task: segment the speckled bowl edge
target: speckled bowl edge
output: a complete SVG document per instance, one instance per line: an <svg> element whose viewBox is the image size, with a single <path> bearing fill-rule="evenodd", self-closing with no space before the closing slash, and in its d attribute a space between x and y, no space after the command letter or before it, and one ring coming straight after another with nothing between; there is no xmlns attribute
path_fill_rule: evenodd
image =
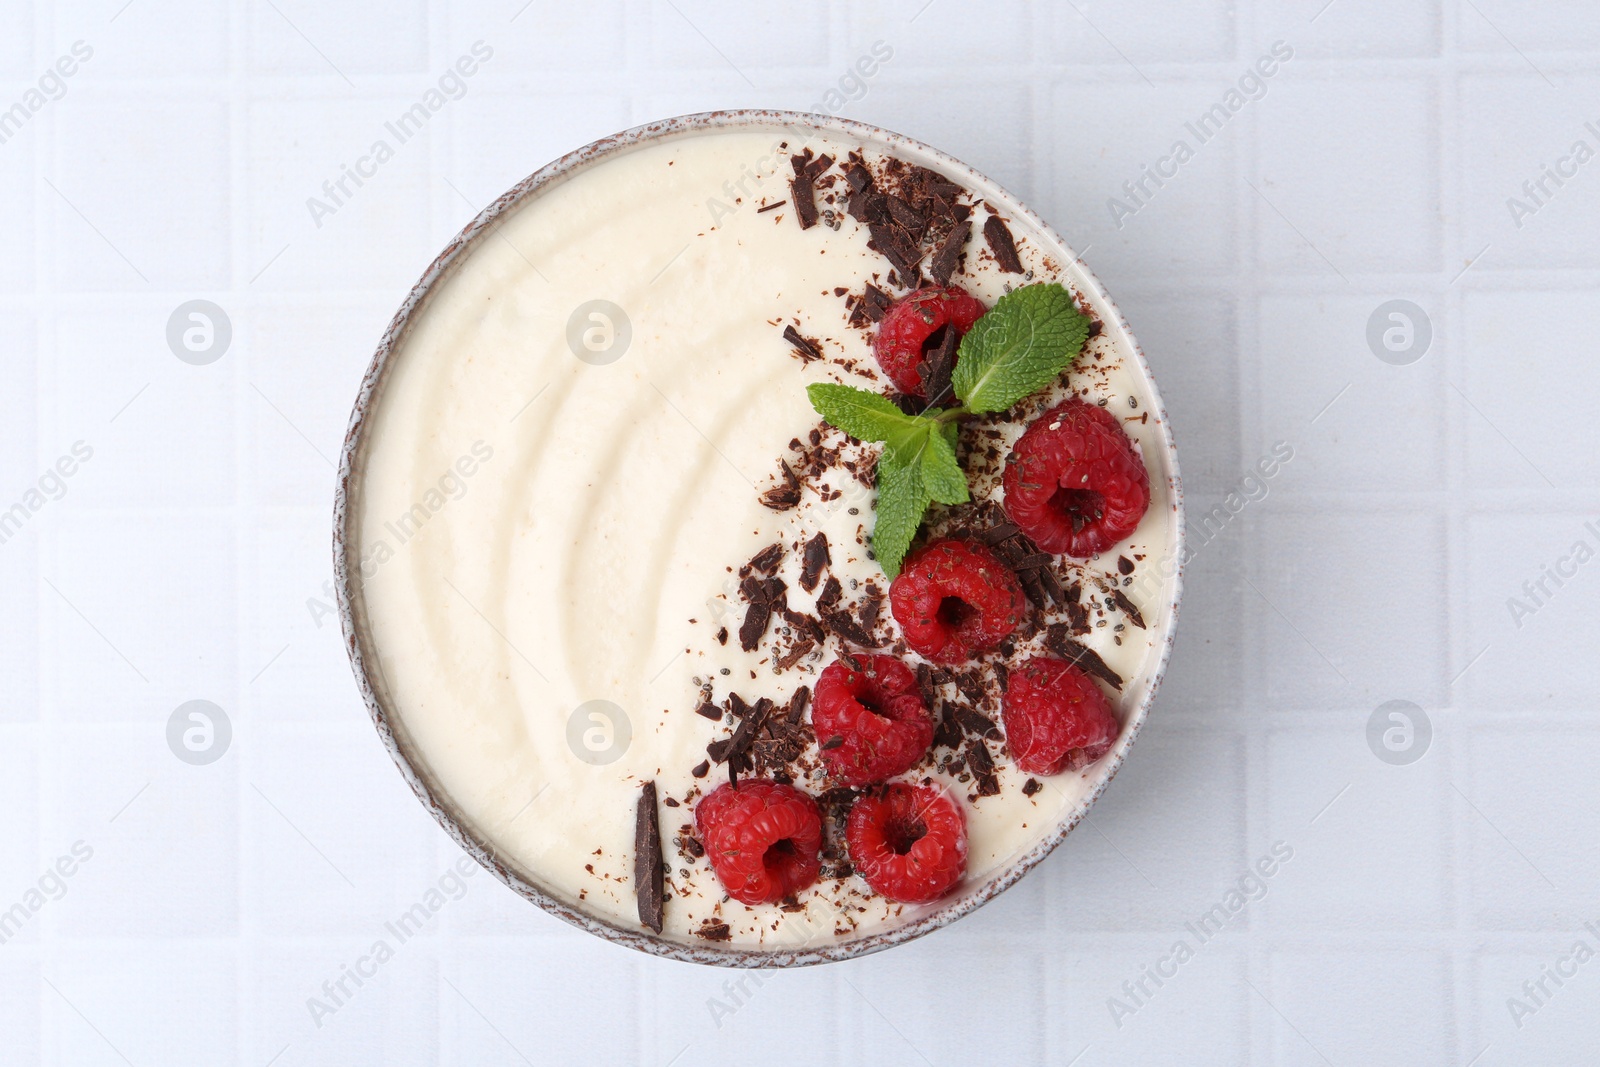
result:
<svg viewBox="0 0 1600 1067"><path fill-rule="evenodd" d="M643 143L708 129L777 127L791 130L798 139L817 132L902 146L933 158L967 185L988 187L1005 208L1064 249L1069 246L1044 220L986 176L951 156L914 139L863 122L830 116L777 110L745 109L691 114L645 124L593 142L541 168L492 202L443 249L411 290L384 333L362 381L343 443L335 493L333 543L334 581L344 639L360 692L383 744L417 798L464 851L520 895L576 927L623 946L683 962L750 968L803 966L857 957L906 943L960 919L998 896L1044 859L1079 824L1119 770L1146 719L1170 658L1182 589L1185 535L1181 482L1170 423L1145 357L1120 311L1081 258L1072 265L1073 284L1112 312L1154 400L1167 463L1174 528L1171 550L1177 562L1162 648L1146 692L1101 768L1099 782L1049 834L997 873L943 906L898 927L828 944L754 948L686 943L608 922L578 909L533 883L495 854L436 793L436 787L411 760L374 685L358 622L358 551L352 556L347 527L357 487L359 457L366 420L393 357L430 290L485 230L536 191L615 152Z"/></svg>

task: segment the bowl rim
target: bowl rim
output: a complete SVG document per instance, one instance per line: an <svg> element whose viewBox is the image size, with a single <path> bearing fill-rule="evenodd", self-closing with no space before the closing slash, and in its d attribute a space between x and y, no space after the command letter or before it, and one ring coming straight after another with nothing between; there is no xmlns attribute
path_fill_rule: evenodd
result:
<svg viewBox="0 0 1600 1067"><path fill-rule="evenodd" d="M362 379L341 450L333 512L334 583L343 637L360 693L381 740L414 794L459 847L519 895L572 925L614 943L657 956L684 962L748 968L770 968L811 965L863 956L914 940L964 917L1011 887L1067 838L1115 777L1145 722L1169 661L1176 628L1187 553L1181 478L1169 419L1149 365L1127 322L1098 279L1054 229L1002 186L962 161L916 139L864 122L831 115L772 109L731 109L682 115L635 126L573 150L529 175L488 205L452 239L425 270L390 321ZM450 806L447 796L411 758L372 679L375 668L364 646L359 616L359 548L348 532L368 418L393 358L434 287L497 221L546 186L564 180L591 164L639 145L703 131L740 127L788 129L799 140L814 132L867 140L931 157L970 187L983 186L1009 211L1069 254L1067 272L1073 285L1112 313L1106 328L1115 328L1130 350L1155 407L1167 468L1173 520L1172 558L1176 560L1166 631L1147 687L1093 787L1049 833L986 880L946 904L907 923L840 942L779 947L690 944L645 930L628 928L579 909L526 878L495 853Z"/></svg>

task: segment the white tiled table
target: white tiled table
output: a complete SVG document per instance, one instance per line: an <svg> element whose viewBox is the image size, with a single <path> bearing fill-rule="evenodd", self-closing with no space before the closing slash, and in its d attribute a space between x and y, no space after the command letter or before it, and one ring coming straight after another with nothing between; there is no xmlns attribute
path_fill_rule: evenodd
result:
<svg viewBox="0 0 1600 1067"><path fill-rule="evenodd" d="M1600 564L1583 566L1525 619L1507 608L1599 515L1600 160L1589 162L1519 227L1505 202L1600 124L1600 13L1587 0L1165 0L1161 2L819 4L811 15L708 0L321 4L301 0L0 2L0 109L17 102L79 40L94 54L0 149L0 509L11 506L80 440L94 453L0 550L0 910L19 902L76 842L93 851L0 949L0 1062L69 1064L742 1063L779 1048L841 1063L1581 1064L1597 1059L1600 962L1588 962L1517 1023L1507 1004L1600 920L1595 646ZM385 321L427 261L484 203L548 159L605 133L668 114L735 106L811 107L877 39L894 55L841 112L922 137L996 177L1054 221L1110 288L1142 339L1175 421L1193 518L1212 510L1280 440L1295 457L1194 555L1173 667L1133 759L1083 829L1015 890L950 930L867 960L724 985L736 975L641 957L569 930L482 874L319 1027L306 1005L460 857L402 784L369 726L325 606L333 464L358 379ZM319 227L307 201L478 39L494 49L467 89ZM1119 229L1106 206L1279 39L1294 56ZM164 738L172 709L198 697L225 709L234 738L215 764L180 763ZM180 363L165 342L169 314L197 297L224 307L234 340L214 364ZM1393 298L1424 308L1434 341L1410 366L1381 362L1365 340L1370 315ZM1368 747L1368 716L1397 698L1420 705L1433 739L1420 761L1391 766ZM1255 899L1202 946L1188 928L1279 841L1294 850ZM1199 947L1146 1002L1122 992L1182 938Z"/></svg>

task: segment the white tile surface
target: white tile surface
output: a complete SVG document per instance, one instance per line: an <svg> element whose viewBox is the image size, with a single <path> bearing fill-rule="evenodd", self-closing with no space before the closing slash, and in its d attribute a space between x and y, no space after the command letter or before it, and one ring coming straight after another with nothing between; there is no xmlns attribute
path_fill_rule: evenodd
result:
<svg viewBox="0 0 1600 1067"><path fill-rule="evenodd" d="M1345 701L1373 706L1394 698L1432 702L1441 698L1447 681L1444 660L1447 631L1438 621L1447 606L1438 593L1444 579L1445 539L1443 524L1433 516L1411 513L1361 513L1342 508L1328 512L1283 510L1249 515L1253 537L1246 548L1246 567L1254 573L1245 595L1245 610L1252 623L1254 669L1266 699L1281 707L1325 710ZM1287 479L1299 473L1290 469L1281 476Z"/></svg>
<svg viewBox="0 0 1600 1067"><path fill-rule="evenodd" d="M1266 98L1272 106L1261 108L1254 212L1258 253L1265 268L1298 273L1347 275L1356 270L1379 272L1439 270L1442 221L1439 193L1438 88L1434 80L1405 78L1333 79L1292 67L1293 62L1279 75L1286 82ZM1409 162L1403 168L1374 163L1398 153Z"/></svg>
<svg viewBox="0 0 1600 1067"><path fill-rule="evenodd" d="M427 69L429 12L426 0L404 0L383 6L381 18L362 8L318 4L303 0L249 0L243 5L250 71L265 77L301 76L325 81L332 79L349 88L354 76L410 73Z"/></svg>
<svg viewBox="0 0 1600 1067"><path fill-rule="evenodd" d="M1483 656L1459 682L1473 696L1475 710L1498 715L1548 714L1558 708L1576 710L1591 708L1586 685L1563 668L1600 636L1600 624L1592 610L1600 569L1578 561L1600 547L1600 535L1587 528L1587 514L1510 514L1489 512L1469 515L1466 520L1467 571L1471 576L1471 594L1465 605L1470 654Z"/></svg>
<svg viewBox="0 0 1600 1067"><path fill-rule="evenodd" d="M1145 84L1137 75L1118 70L1109 82L1087 82L1070 69L1067 77L1051 87L1051 117L1054 134L1043 147L1043 161L1049 165L1049 184L1040 190L1039 206L1077 250L1089 248L1088 261L1108 285L1135 286L1150 276L1196 278L1232 272L1236 262L1234 173L1244 119L1236 118L1203 142L1185 127L1216 102L1223 88L1214 79ZM1200 227L1184 226L1179 220L1197 217L1211 218L1216 224ZM1143 182L1143 191L1130 192L1126 186ZM1164 172L1172 177L1147 178L1149 172Z"/></svg>
<svg viewBox="0 0 1600 1067"><path fill-rule="evenodd" d="M1271 1016L1273 1062L1286 1064L1356 1062L1402 1066L1457 1052L1445 1022L1453 1007L1450 961L1443 953L1429 952L1327 950L1321 947L1273 954L1270 963L1270 980L1256 994L1252 1009ZM1380 1050L1334 1020L1357 1018L1391 1037Z"/></svg>
<svg viewBox="0 0 1600 1067"><path fill-rule="evenodd" d="M1600 264L1600 250L1583 237L1600 223L1600 168L1580 161L1586 151L1600 150L1600 136L1586 127L1589 122L1600 127L1590 104L1600 84L1593 75L1563 76L1564 92L1515 72L1462 76L1459 88L1463 119L1459 136L1464 185L1464 250L1469 256L1485 248L1484 265L1524 268L1574 267L1591 269Z"/></svg>
<svg viewBox="0 0 1600 1067"><path fill-rule="evenodd" d="M47 1058L52 1062L83 1064L226 1062L237 1054L238 1040L237 959L230 948L188 946L177 942L137 947L75 946L59 951L41 976L47 983L41 996L47 1033Z"/></svg>
<svg viewBox="0 0 1600 1067"><path fill-rule="evenodd" d="M1600 426L1584 415L1600 398L1600 368L1589 368L1566 357L1600 326L1600 306L1589 289L1559 287L1541 291L1494 291L1476 286L1463 295L1467 364L1456 400L1464 409L1470 478L1473 485L1506 489L1593 488L1600 484L1600 469L1584 459L1600 447ZM1513 388L1498 387L1490 370L1501 358L1523 369ZM1547 377L1559 367L1570 367L1553 404Z"/></svg>
<svg viewBox="0 0 1600 1067"><path fill-rule="evenodd" d="M745 1063L777 1033L804 1033L808 1058L831 1062L1542 1064L1591 1060L1600 963L1589 962L1518 1028L1506 1003L1581 940L1598 952L1594 831L1596 571L1585 561L1520 618L1508 605L1600 524L1596 360L1600 160L1586 163L1518 225L1506 201L1594 132L1600 21L1586 2L1306 0L958 5L949 0L756 6L709 0L352 4L0 0L0 115L79 39L95 55L0 148L0 510L81 439L95 454L0 550L0 909L11 909L78 840L94 851L0 950L0 1062L63 1064ZM360 985L345 976L459 858L377 746L355 692L326 590L331 472L357 383L380 330L427 261L483 204L550 159L626 125L693 109L819 105L926 139L1000 180L1051 219L1119 299L1164 389L1185 470L1191 541L1181 633L1147 733L1100 805L1066 845L1002 898L947 931L865 961L760 977L664 963L600 943L531 908L482 871ZM478 40L494 52L460 94L318 226L307 205ZM1280 39L1295 53L1169 180L1119 221L1109 207ZM175 706L194 697L218 702L233 723L232 748L214 765L189 767L168 752L163 731ZM220 303L234 327L230 352L209 367L179 363L166 346L167 317L194 297ZM1429 750L1411 765L1381 763L1367 744L1372 709L1393 698L1417 702L1433 731ZM1434 341L1413 365L1381 363L1366 342L1370 316L1393 298L1423 307ZM1196 954L1120 1018L1111 1004L1186 938ZM1242 886L1249 896L1203 944L1190 928ZM1294 851L1256 891L1252 872L1278 841ZM1270 479L1251 473L1279 441L1294 454ZM879 40L894 54L858 81L849 74ZM319 1026L308 1001L347 985Z"/></svg>
<svg viewBox="0 0 1600 1067"><path fill-rule="evenodd" d="M1430 57L1438 54L1441 44L1445 5L1439 0L1398 6L1382 0L1339 0L1331 5L1322 0L1309 4L1295 0L1266 0L1258 6L1258 18L1267 32L1293 35L1296 52L1307 57Z"/></svg>
<svg viewBox="0 0 1600 1067"><path fill-rule="evenodd" d="M1296 451L1283 480L1290 493L1416 491L1444 489L1446 469L1444 362L1447 340L1435 329L1433 356L1409 366L1390 366L1376 359L1364 343L1369 316L1393 294L1379 293L1356 295L1267 295L1258 309L1261 432L1246 459L1268 454L1278 440L1289 443ZM1419 293L1428 320L1444 323L1442 301Z"/></svg>
<svg viewBox="0 0 1600 1067"><path fill-rule="evenodd" d="M0 294L11 292L31 292L34 286L34 178L37 132L32 121L0 146L0 223L5 226L6 240L0 243Z"/></svg>
<svg viewBox="0 0 1600 1067"><path fill-rule="evenodd" d="M91 64L81 74L86 83L55 105L49 117L56 129L55 150L40 179L48 183L53 239L50 243L55 285L62 291L148 291L150 287L211 289L227 282L231 250L216 237L228 229L231 196L229 176L230 135L226 102L187 94L147 93L135 104L104 82L98 90L87 85Z"/></svg>
<svg viewBox="0 0 1600 1067"><path fill-rule="evenodd" d="M1205 0L1168 8L1156 19L1134 8L1098 0L1085 0L1077 3L1053 6L1043 37L1053 55L1065 61L1131 67L1143 63L1177 63L1231 58L1239 29L1233 0Z"/></svg>

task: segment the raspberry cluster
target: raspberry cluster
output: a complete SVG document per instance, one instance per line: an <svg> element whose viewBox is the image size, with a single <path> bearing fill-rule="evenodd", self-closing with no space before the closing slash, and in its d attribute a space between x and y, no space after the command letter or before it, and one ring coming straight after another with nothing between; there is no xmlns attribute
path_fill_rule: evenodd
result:
<svg viewBox="0 0 1600 1067"><path fill-rule="evenodd" d="M931 663L951 667L1000 650L1010 658L1013 634L1029 635L1029 600L1013 566L1039 568L1057 554L1089 559L1134 534L1150 504L1149 478L1141 457L1115 415L1076 396L1052 407L1029 425L1008 454L1001 480L1008 530L1026 534L1038 548L1004 560L978 539L953 536L934 540L912 554L889 586L889 606L910 650ZM927 686L904 660L887 654L842 655L819 673L809 715L821 761L831 783L856 792L845 823L845 841L853 868L875 892L893 901L918 905L938 900L962 881L968 856L966 817L960 800L925 778L920 784L893 780L923 763L938 729ZM819 802L781 775L723 784L697 801L694 817L706 857L730 897L750 906L788 901L819 878L825 833ZM1080 770L1107 754L1121 731L1115 712L1093 677L1067 660L1038 654L998 671L1003 687L1001 714L1011 757L1020 771L1045 776ZM936 380L947 381L957 342L988 309L958 286L921 288L884 309L873 349L880 366L901 393L924 399L931 365L937 364ZM826 554L808 553L804 589L815 587ZM788 721L798 725L801 700Z"/></svg>

